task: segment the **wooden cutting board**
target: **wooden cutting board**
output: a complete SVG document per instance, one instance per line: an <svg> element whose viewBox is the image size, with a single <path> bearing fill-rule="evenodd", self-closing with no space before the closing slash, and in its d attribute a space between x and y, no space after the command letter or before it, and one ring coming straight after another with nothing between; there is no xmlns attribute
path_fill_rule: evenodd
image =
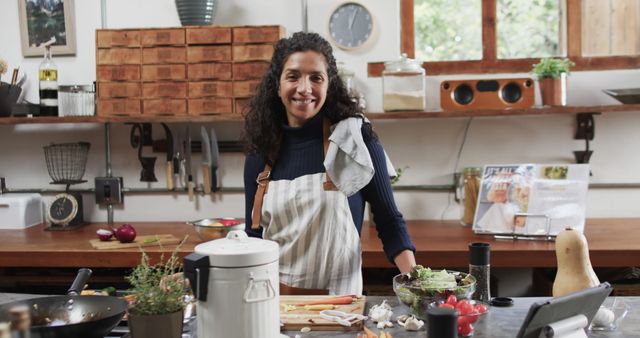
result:
<svg viewBox="0 0 640 338"><path fill-rule="evenodd" d="M94 239L90 240L90 243L93 248L100 250L104 250L128 248L136 248L142 246L157 246L161 244L166 245L178 244L181 240L177 237L171 234L160 234L158 235L149 235L137 236L133 242L129 243L120 243L118 240L112 239L109 241L101 241L98 239Z"/></svg>
<svg viewBox="0 0 640 338"><path fill-rule="evenodd" d="M335 322L324 319L319 316L319 311L315 311L305 310L304 307L298 306L293 310L285 311L287 307L282 305L294 305L306 303L310 301L336 297L334 296L319 295L317 296L310 295L308 296L280 296L280 319L284 330L291 331L297 331L304 327L309 327L312 331L362 331L363 321L358 322L349 327L343 326ZM363 315L364 314L366 299L364 295L353 303L348 305L335 305L334 310Z"/></svg>

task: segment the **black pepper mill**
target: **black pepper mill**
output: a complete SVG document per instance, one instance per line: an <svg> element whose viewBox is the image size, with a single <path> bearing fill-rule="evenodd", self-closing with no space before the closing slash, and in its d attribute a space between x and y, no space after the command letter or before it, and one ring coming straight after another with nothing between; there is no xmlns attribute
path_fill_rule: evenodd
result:
<svg viewBox="0 0 640 338"><path fill-rule="evenodd" d="M457 338L457 319L458 315L454 309L434 307L427 309L427 338Z"/></svg>
<svg viewBox="0 0 640 338"><path fill-rule="evenodd" d="M489 304L491 298L490 295L490 244L486 243L477 242L469 244L470 263L469 266L469 274L476 278L476 290L472 297L472 299L480 301Z"/></svg>

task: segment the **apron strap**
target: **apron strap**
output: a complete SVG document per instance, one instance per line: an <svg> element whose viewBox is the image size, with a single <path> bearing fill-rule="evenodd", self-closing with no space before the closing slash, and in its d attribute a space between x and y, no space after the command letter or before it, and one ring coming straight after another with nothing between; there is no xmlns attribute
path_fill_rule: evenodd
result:
<svg viewBox="0 0 640 338"><path fill-rule="evenodd" d="M258 187L254 199L254 204L252 214L252 222L251 229L256 230L260 227L261 214L264 196L267 190L270 180L270 176L272 168L269 164L266 164L262 172L258 176L256 180ZM329 145L330 128L331 124L330 120L327 118L323 118L323 153L325 158L326 156ZM333 191L338 190L335 185L331 180L329 176L325 174L325 182L323 182L323 189L326 191Z"/></svg>
<svg viewBox="0 0 640 338"><path fill-rule="evenodd" d="M327 153L329 145L329 137L331 133L330 129L331 123L328 118L323 118L323 154L324 154L323 158L326 158ZM325 182L323 182L323 187L325 191L333 191L338 190L334 184L329 176L325 172Z"/></svg>
<svg viewBox="0 0 640 338"><path fill-rule="evenodd" d="M260 222L263 202L266 191L270 181L271 167L268 163L265 167L256 180L256 182L258 185L254 200L254 204L252 214L252 222L251 229L256 230L260 227Z"/></svg>

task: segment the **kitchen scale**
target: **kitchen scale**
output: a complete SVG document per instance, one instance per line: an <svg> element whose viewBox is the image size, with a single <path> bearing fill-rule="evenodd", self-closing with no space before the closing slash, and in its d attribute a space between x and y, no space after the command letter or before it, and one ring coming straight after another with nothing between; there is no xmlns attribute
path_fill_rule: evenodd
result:
<svg viewBox="0 0 640 338"><path fill-rule="evenodd" d="M53 144L44 147L45 157L48 171L53 181L51 184L55 184L66 185L65 192L56 195L47 207L46 214L49 225L44 229L49 231L70 230L76 229L86 224L83 218L83 198L81 193L72 191L69 189L71 185L83 183L88 181L82 179L85 169L90 143L86 142L78 142L74 143Z"/></svg>

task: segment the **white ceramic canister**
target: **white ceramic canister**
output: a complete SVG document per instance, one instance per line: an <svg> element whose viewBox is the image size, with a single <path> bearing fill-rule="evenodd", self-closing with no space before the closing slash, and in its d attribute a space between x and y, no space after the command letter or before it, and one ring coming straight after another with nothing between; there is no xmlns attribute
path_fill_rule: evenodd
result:
<svg viewBox="0 0 640 338"><path fill-rule="evenodd" d="M226 238L214 240L197 245L194 253L186 257L184 270L198 299L197 310L197 338L280 338L279 297L279 278L278 271L279 245L272 241L249 237L243 230L236 230L228 233Z"/></svg>

